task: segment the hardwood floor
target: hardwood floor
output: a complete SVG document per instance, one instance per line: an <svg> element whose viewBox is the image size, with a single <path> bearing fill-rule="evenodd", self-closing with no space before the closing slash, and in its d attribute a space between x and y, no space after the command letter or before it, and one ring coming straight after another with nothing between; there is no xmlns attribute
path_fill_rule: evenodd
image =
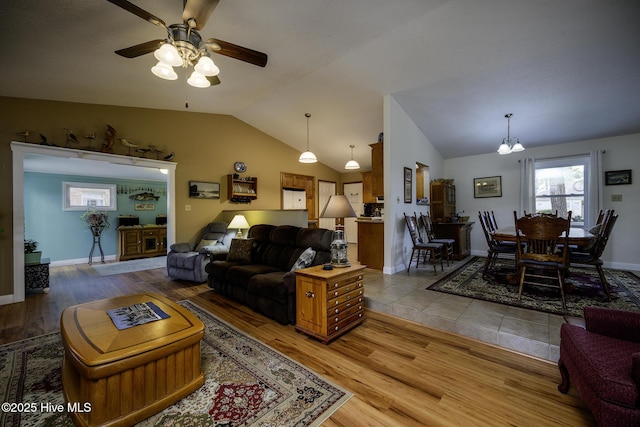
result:
<svg viewBox="0 0 640 427"><path fill-rule="evenodd" d="M556 426L595 426L594 420L573 389L566 396L557 391L560 376L556 365L453 334L428 328L418 324L368 310L365 323L327 346L295 331L292 325L285 326L264 317L239 304L218 295L207 287L169 279L164 268L106 277L98 276L89 265L51 268L51 288L49 293L28 295L24 303L0 306L0 344L59 330L60 314L65 307L98 299L145 291L155 291L174 300L189 299L242 330L354 393L354 397L331 416L323 425L328 427L343 426L413 426L488 425L521 426L535 425Z"/></svg>

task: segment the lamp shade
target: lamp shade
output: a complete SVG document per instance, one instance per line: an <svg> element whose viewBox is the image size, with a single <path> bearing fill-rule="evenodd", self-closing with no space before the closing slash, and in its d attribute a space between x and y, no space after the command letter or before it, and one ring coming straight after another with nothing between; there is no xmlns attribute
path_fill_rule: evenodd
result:
<svg viewBox="0 0 640 427"><path fill-rule="evenodd" d="M332 195L329 199L320 216L320 217L325 218L342 218L355 217L357 216L351 205L349 201L345 195Z"/></svg>
<svg viewBox="0 0 640 427"><path fill-rule="evenodd" d="M347 170L355 170L360 169L360 166L358 162L353 159L351 159L346 163L345 168Z"/></svg>
<svg viewBox="0 0 640 427"><path fill-rule="evenodd" d="M210 86L211 84L203 74L201 74L197 71L193 71L191 75L187 81L189 85L199 88L206 88Z"/></svg>
<svg viewBox="0 0 640 427"><path fill-rule="evenodd" d="M300 155L299 160L300 163L313 163L317 162L317 158L316 158L315 154L310 151L305 151Z"/></svg>
<svg viewBox="0 0 640 427"><path fill-rule="evenodd" d="M154 56L161 62L168 65L173 67L177 66L181 66L183 64L183 60L175 46L169 43L165 43L158 49L154 52Z"/></svg>
<svg viewBox="0 0 640 427"><path fill-rule="evenodd" d="M245 229L250 227L245 217L241 214L236 214L238 215L235 215L231 222L228 226L228 228L232 228Z"/></svg>
<svg viewBox="0 0 640 427"><path fill-rule="evenodd" d="M160 61L156 65L151 68L152 73L158 77L168 80L175 80L179 77L177 75L171 66Z"/></svg>
<svg viewBox="0 0 640 427"><path fill-rule="evenodd" d="M219 74L220 70L208 56L202 56L198 61L194 68L198 72L203 75L208 76L215 76Z"/></svg>

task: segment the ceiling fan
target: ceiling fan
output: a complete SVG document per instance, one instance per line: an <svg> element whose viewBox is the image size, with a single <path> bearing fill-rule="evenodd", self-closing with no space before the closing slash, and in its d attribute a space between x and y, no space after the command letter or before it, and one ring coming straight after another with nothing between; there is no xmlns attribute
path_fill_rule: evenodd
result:
<svg viewBox="0 0 640 427"><path fill-rule="evenodd" d="M252 64L262 67L267 65L268 56L264 53L218 39L212 38L203 41L198 31L203 28L220 0L184 0L184 4L182 18L184 23L168 25L161 19L126 0L107 0L113 4L147 21L164 29L167 33L167 38L150 41L115 51L115 53L127 58L133 58L153 52L159 63L151 70L156 76L166 79L174 80L178 77L171 67L181 66L185 69L190 66L194 66L194 71L188 81L193 87L207 87L221 83L218 77L219 69L209 57L209 51L237 59Z"/></svg>

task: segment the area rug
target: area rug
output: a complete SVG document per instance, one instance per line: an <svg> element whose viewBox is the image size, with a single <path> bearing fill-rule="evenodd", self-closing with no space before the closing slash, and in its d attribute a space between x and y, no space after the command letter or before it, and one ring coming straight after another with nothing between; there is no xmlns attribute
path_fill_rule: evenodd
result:
<svg viewBox="0 0 640 427"><path fill-rule="evenodd" d="M92 268L101 276L107 276L138 271L160 268L166 268L167 256L161 256L159 257L155 257L131 260L112 263L98 264L91 264Z"/></svg>
<svg viewBox="0 0 640 427"><path fill-rule="evenodd" d="M457 295L561 315L583 317L583 309L587 306L599 306L629 310L640 311L640 278L632 272L618 270L604 269L610 288L612 301L608 301L595 268L586 268L572 267L569 275L565 281L565 289L566 309L562 308L561 297L558 289L540 287L525 285L521 300L517 300L518 294L517 275L513 260L498 259L494 269L490 270L487 278L483 279L482 274L486 257L474 257L466 263L445 277L432 284L426 289Z"/></svg>
<svg viewBox="0 0 640 427"><path fill-rule="evenodd" d="M202 367L206 380L204 385L192 394L161 412L141 422L138 426L241 426L257 425L266 426L318 426L351 397L351 393L331 383L293 360L238 330L191 302L181 300L180 304L196 314L205 324L205 336L201 344ZM74 426L65 412L58 413L49 409L64 404L60 369L64 352L59 333L50 334L0 346L0 399L4 402L0 417L0 426Z"/></svg>

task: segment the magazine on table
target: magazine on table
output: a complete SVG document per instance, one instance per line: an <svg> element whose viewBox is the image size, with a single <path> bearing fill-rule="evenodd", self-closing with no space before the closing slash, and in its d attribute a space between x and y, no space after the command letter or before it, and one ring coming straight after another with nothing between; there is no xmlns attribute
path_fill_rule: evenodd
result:
<svg viewBox="0 0 640 427"><path fill-rule="evenodd" d="M170 317L170 316L152 302L148 302L144 303L139 303L123 307L107 310L107 312L117 329L121 330Z"/></svg>

